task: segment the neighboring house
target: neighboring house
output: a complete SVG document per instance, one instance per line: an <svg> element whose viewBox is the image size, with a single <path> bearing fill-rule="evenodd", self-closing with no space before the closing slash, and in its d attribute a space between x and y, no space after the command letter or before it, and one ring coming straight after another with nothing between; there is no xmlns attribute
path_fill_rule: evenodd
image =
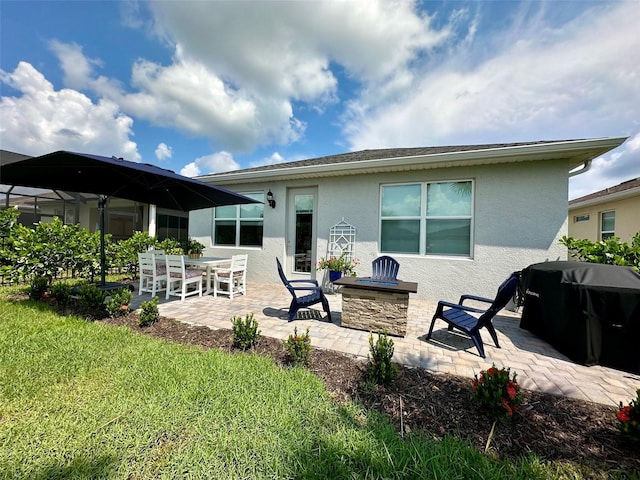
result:
<svg viewBox="0 0 640 480"><path fill-rule="evenodd" d="M98 197L92 194L46 190L16 186L2 185L2 171L0 166L0 208L16 206L21 214L18 222L29 226L39 222L50 222L56 215L66 224L78 224L92 232L99 231L99 220ZM111 235L113 240L127 239L136 231L147 231L161 239L172 238L179 240L186 240L188 233L188 213L164 209L154 209L147 205L123 199L113 198L108 201L105 213L105 232ZM32 157L4 150L0 150L0 165Z"/></svg>
<svg viewBox="0 0 640 480"><path fill-rule="evenodd" d="M400 262L399 278L419 283L418 298L457 300L461 292L493 297L499 284L511 273L534 263L567 258L567 250L558 241L567 232L568 172L586 166L591 160L622 144L626 138L594 139L483 145L368 150L204 176L198 179L262 200L264 204L201 210L190 213L189 234L207 246L205 255L228 256L237 253L249 253L248 280L256 282L279 284L275 258L280 258L289 277L325 280L326 271L315 272L315 262L329 253L329 232L334 225L343 222L355 227L355 257L361 261L356 271L359 276L371 275L371 260L383 254L391 255ZM274 201L272 209L267 200L270 192ZM310 261L297 261L306 254Z"/></svg>
<svg viewBox="0 0 640 480"><path fill-rule="evenodd" d="M569 201L569 221L568 236L578 239L587 239L595 242L615 236L626 242L630 243L634 234L640 231L640 177L639 177L573 200Z"/></svg>

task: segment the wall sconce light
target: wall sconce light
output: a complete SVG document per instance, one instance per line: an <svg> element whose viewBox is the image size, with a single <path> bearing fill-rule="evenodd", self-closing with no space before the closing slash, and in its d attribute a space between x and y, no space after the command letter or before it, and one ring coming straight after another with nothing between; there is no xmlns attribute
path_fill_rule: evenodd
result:
<svg viewBox="0 0 640 480"><path fill-rule="evenodd" d="M276 206L276 202L274 199L273 193L272 193L270 189L269 190L266 197L268 203L271 208L275 208Z"/></svg>

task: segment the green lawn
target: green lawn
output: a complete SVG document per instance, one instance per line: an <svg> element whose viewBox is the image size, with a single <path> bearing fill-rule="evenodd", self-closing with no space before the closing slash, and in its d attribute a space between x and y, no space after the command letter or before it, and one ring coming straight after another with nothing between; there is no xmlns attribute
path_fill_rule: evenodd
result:
<svg viewBox="0 0 640 480"><path fill-rule="evenodd" d="M332 402L321 381L305 370L278 367L270 359L248 354L230 354L167 343L123 329L54 314L44 305L29 301L14 302L3 297L0 301L0 478L50 479L55 478L252 478L350 478L405 478L464 479L563 478L561 467L526 459L516 464L496 460L453 438L437 442L417 433L401 438L383 417L354 405L338 406Z"/></svg>

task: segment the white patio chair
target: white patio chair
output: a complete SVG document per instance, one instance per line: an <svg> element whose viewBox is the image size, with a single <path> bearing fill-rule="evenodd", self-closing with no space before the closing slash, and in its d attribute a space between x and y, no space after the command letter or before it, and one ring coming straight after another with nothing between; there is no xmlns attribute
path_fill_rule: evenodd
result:
<svg viewBox="0 0 640 480"><path fill-rule="evenodd" d="M214 297L217 297L218 293L226 295L233 299L234 294L246 294L246 272L248 255L244 254L240 255L233 255L231 259L231 263L229 267L216 268L214 271ZM222 285L226 285L226 289L221 288Z"/></svg>
<svg viewBox="0 0 640 480"><path fill-rule="evenodd" d="M165 291L167 288L167 273L164 255L154 253L155 251L138 253L139 263L139 296L144 292L150 292L153 298L160 291Z"/></svg>
<svg viewBox="0 0 640 480"><path fill-rule="evenodd" d="M197 294L202 297L203 272L199 269L186 268L183 255L165 255L167 274L167 281L166 300L170 295L179 296L183 302L187 296ZM188 286L195 286L195 289L189 290Z"/></svg>

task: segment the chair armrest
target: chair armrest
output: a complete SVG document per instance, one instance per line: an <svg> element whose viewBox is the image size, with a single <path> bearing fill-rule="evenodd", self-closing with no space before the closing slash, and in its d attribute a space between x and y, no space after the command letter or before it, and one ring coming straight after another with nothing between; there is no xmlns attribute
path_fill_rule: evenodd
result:
<svg viewBox="0 0 640 480"><path fill-rule="evenodd" d="M311 280L301 279L296 279L292 280L288 280L288 281L290 284L297 283L306 283L316 285L314 286L318 287L318 282L317 280L309 279Z"/></svg>
<svg viewBox="0 0 640 480"><path fill-rule="evenodd" d="M459 301L459 305L462 305L465 300L471 300L478 301L491 304L495 300L489 298L472 295L462 295Z"/></svg>
<svg viewBox="0 0 640 480"><path fill-rule="evenodd" d="M295 291L322 291L321 287L317 286L299 287L293 287L292 285L291 289Z"/></svg>
<svg viewBox="0 0 640 480"><path fill-rule="evenodd" d="M456 304L451 302L443 301L438 302L437 312L442 312L442 308L445 307L453 308L466 311L478 313L483 313L487 310L461 305L462 304Z"/></svg>

